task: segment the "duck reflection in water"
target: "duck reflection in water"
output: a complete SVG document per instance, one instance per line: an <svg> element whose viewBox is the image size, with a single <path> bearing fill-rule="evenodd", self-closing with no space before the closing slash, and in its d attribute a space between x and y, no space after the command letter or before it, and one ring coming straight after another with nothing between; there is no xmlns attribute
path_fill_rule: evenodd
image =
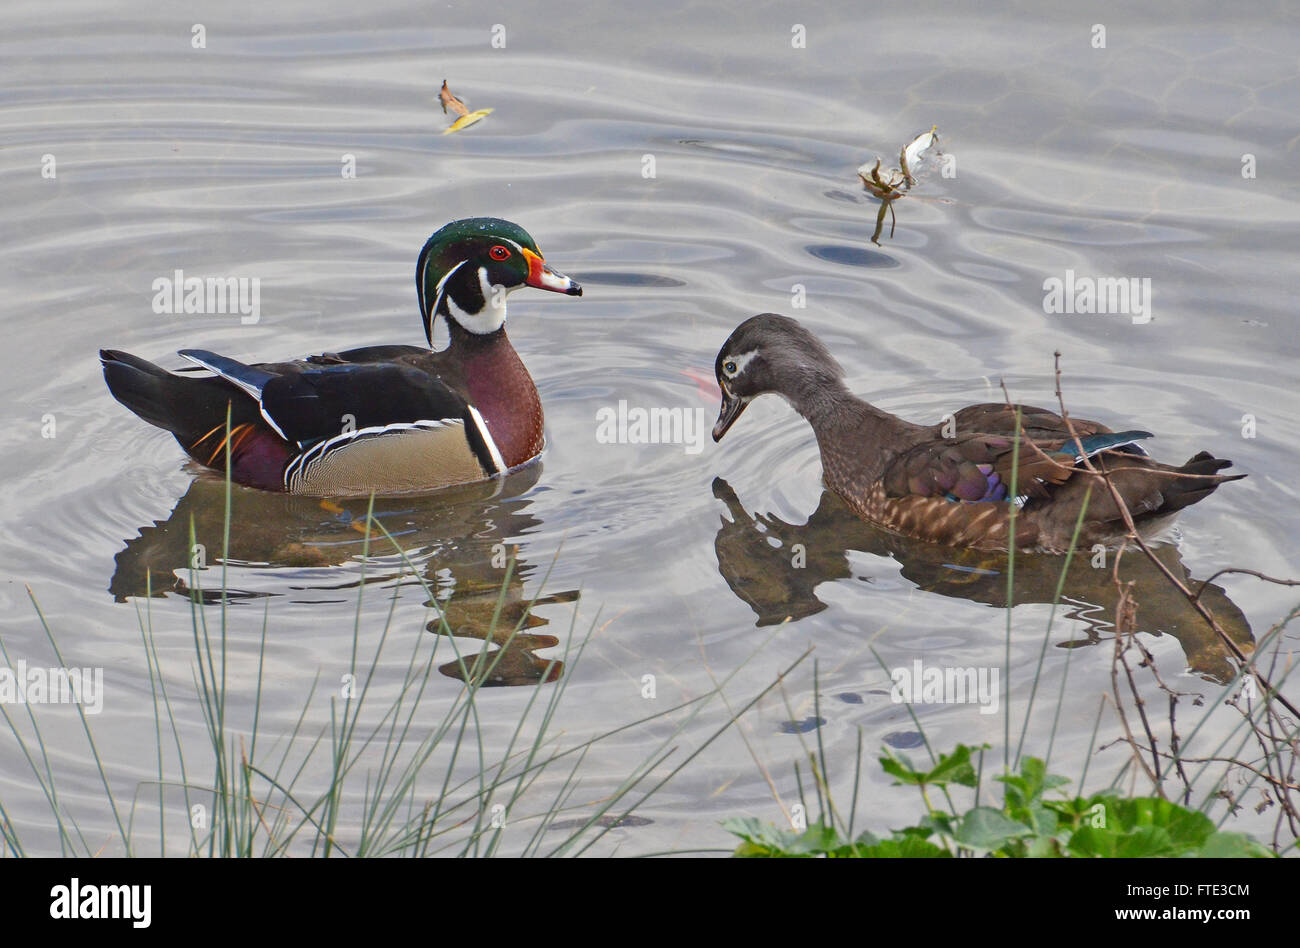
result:
<svg viewBox="0 0 1300 948"><path fill-rule="evenodd" d="M955 548L894 535L862 521L835 494L824 490L817 508L804 525L791 524L769 515L749 515L726 480L715 478L712 492L727 508L715 541L719 570L731 590L755 611L758 627L806 617L826 609L814 591L823 582L851 577L848 551L892 557L901 564L901 575L923 591L1004 608L1007 604L1007 554ZM1180 593L1139 550L1130 550L1120 559L1120 580L1135 581L1138 630L1157 635L1168 633L1180 642L1191 670L1207 679L1226 683L1234 674L1233 658L1227 647ZM1070 636L1056 644L1063 648L1094 645L1110 637L1118 595L1112 576L1113 553L1108 553L1106 569L1093 568L1088 550L1075 553L1060 596L1065 616L1083 623L1084 638ZM1065 557L1020 552L1015 558L1013 603L1052 603ZM1203 603L1244 654L1252 653L1255 641L1245 616L1218 585L1208 584L1200 596ZM1194 593L1202 584L1191 579L1173 544L1153 550L1162 563Z"/></svg>
<svg viewBox="0 0 1300 948"><path fill-rule="evenodd" d="M434 592L446 626L436 618L427 627L430 632L484 641L479 655L459 651L459 658L438 667L444 676L465 680L467 672L486 686L538 684L560 678L564 664L535 654L560 645L557 637L533 632L550 621L532 611L538 606L577 601L576 589L534 599L524 591L537 568L525 560L511 541L536 530L542 523L526 510L532 501L524 496L536 483L542 465L533 464L502 479L442 490L435 494L375 498L374 519L391 534ZM295 601L319 603L323 610L355 602L355 593L343 593L362 584L420 586L420 582L380 530L371 529L364 579L337 567L359 564L366 541L367 499L329 500L262 491L233 485L228 565L242 570L229 578L258 588L226 590L229 602L272 596L292 596ZM116 556L109 591L119 603L131 597L183 595L207 604L220 603L219 572L225 517L225 482L202 474L193 480L166 520L142 527ZM208 568L208 588L190 589L191 567ZM339 625L351 626L351 611ZM196 547L190 547L191 520Z"/></svg>

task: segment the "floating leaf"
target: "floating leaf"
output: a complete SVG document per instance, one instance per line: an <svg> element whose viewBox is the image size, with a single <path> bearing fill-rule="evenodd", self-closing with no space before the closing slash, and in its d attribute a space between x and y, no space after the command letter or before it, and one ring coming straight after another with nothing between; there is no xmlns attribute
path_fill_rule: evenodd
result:
<svg viewBox="0 0 1300 948"><path fill-rule="evenodd" d="M860 166L857 172L869 190L876 196L883 200L890 199L902 195L898 188L906 181L901 172L896 169L892 169L882 174L881 169L882 160L877 156L874 166L869 168L867 164Z"/></svg>
<svg viewBox="0 0 1300 948"><path fill-rule="evenodd" d="M876 157L874 165L866 162L857 169L857 173L868 191L882 202L871 241L878 245L887 208L891 218L891 238L893 234L895 221L892 203L895 199L908 193L918 182L912 171L926 151L938 144L937 125L930 128L899 149L899 168L882 169L882 158Z"/></svg>
<svg viewBox="0 0 1300 948"><path fill-rule="evenodd" d="M459 131L476 123L495 110L491 108L474 111L459 118L441 134L445 134L444 135Z"/></svg>
<svg viewBox="0 0 1300 948"><path fill-rule="evenodd" d="M459 117L443 133L444 135L464 129L476 123L492 112L491 108L470 112L462 100L450 91L445 78L439 93L439 99L444 113L450 111Z"/></svg>
<svg viewBox="0 0 1300 948"><path fill-rule="evenodd" d="M468 115L469 111L461 99L451 93L448 87L446 78L444 80L440 90L439 98L444 114L446 114L449 108L455 114L462 117Z"/></svg>
<svg viewBox="0 0 1300 948"><path fill-rule="evenodd" d="M874 166L866 162L856 170L858 174L873 195L883 200L891 200L902 195L917 183L912 171L926 151L938 143L937 125L917 136L910 142L899 149L899 167L882 171L882 158L876 157Z"/></svg>
<svg viewBox="0 0 1300 948"><path fill-rule="evenodd" d="M910 170L913 165L917 164L924 152L938 143L936 124L930 130L919 135L900 150L900 165L902 173L906 179L909 186L915 185L916 181Z"/></svg>

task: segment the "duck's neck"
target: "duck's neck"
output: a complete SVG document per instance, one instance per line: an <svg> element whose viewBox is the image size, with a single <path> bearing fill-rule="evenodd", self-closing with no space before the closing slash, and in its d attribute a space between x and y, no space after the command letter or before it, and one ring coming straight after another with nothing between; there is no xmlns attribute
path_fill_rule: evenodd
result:
<svg viewBox="0 0 1300 948"><path fill-rule="evenodd" d="M817 438L827 481L834 488L836 481L845 476L876 478L893 455L888 445L897 443L900 435L915 426L858 398L847 389L839 378L832 378L814 386L808 386L797 399L790 399L796 410L808 420Z"/></svg>
<svg viewBox="0 0 1300 948"><path fill-rule="evenodd" d="M859 400L849 392L841 379L835 373L818 371L814 374L806 374L801 377L797 386L786 385L782 393L791 406L813 426L814 430L834 423L837 418Z"/></svg>
<svg viewBox="0 0 1300 948"><path fill-rule="evenodd" d="M507 467L514 467L540 454L543 442L543 417L541 403L533 380L508 339L504 326L491 333L479 334L468 332L453 319L448 321L450 328L449 352L453 352L463 367L470 401L482 416Z"/></svg>

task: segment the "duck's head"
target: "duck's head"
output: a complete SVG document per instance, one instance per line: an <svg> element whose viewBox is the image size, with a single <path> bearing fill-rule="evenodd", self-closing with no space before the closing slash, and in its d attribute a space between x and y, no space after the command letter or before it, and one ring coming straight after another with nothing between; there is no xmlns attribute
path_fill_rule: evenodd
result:
<svg viewBox="0 0 1300 948"><path fill-rule="evenodd" d="M506 296L525 285L576 296L582 295L582 286L547 265L533 238L519 225L498 218L470 218L450 222L429 237L418 258L416 277L420 306L429 343L432 347L434 319L440 314L474 334L489 334L502 328L506 317Z"/></svg>
<svg viewBox="0 0 1300 948"><path fill-rule="evenodd" d="M843 370L823 344L796 320L778 314L766 313L751 317L735 329L719 351L715 364L715 374L722 393L722 402L718 420L711 433L715 442L721 439L753 399L767 392L782 395L802 414L806 414L811 399L824 389L842 387Z"/></svg>

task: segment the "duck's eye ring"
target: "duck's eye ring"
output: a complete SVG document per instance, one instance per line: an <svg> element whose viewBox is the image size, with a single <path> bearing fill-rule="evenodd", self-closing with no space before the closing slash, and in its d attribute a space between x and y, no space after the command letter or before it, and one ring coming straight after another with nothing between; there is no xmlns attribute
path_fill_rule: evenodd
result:
<svg viewBox="0 0 1300 948"><path fill-rule="evenodd" d="M728 360L723 366L724 373L730 376L734 376L737 372L738 368L736 362L732 360Z"/></svg>
<svg viewBox="0 0 1300 948"><path fill-rule="evenodd" d="M495 245L490 249L489 254L494 260L501 261L508 259L511 255L510 250L502 245Z"/></svg>

